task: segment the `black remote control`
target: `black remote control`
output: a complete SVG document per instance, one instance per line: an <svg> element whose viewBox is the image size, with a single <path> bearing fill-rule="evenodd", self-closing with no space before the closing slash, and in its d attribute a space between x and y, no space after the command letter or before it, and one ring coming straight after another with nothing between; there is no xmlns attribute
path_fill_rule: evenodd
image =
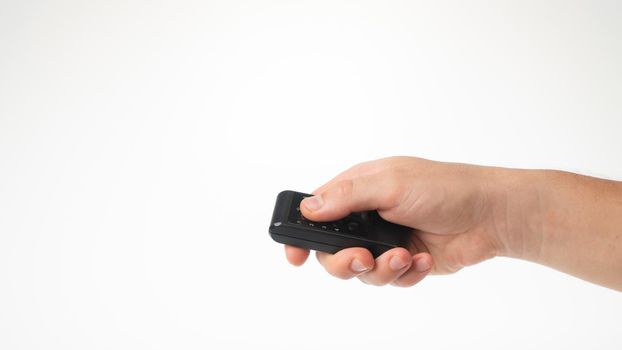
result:
<svg viewBox="0 0 622 350"><path fill-rule="evenodd" d="M353 213L342 219L330 222L317 222L306 219L300 211L300 201L312 195L287 190L278 194L269 230L271 236L276 242L329 253L335 253L342 249L352 247L363 247L367 249L376 257L388 250L397 247L405 247L407 250L412 229L386 221L380 217L377 211L367 211Z"/></svg>

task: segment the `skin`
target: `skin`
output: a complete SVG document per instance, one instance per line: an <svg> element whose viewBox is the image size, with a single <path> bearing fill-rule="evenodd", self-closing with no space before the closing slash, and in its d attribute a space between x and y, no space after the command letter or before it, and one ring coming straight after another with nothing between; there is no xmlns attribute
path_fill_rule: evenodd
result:
<svg viewBox="0 0 622 350"><path fill-rule="evenodd" d="M622 183L553 170L523 170L439 162L411 157L392 157L359 164L343 172L313 192L314 196L302 201L301 209L304 216L315 221L333 221L356 211L375 210L386 220L414 228L409 249L395 248L374 259L369 251L363 248L348 248L333 254L316 252L317 259L329 274L344 279L356 277L366 283L379 286L389 284L402 287L413 286L429 274L448 274L497 256L513 257L539 263L603 286L622 291ZM294 265L301 265L308 259L309 251L298 247L285 246L287 260Z"/></svg>

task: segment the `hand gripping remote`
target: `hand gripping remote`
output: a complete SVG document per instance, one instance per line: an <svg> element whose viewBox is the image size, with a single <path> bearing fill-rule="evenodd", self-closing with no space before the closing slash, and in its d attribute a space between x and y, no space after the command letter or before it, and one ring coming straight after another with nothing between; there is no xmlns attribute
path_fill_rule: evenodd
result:
<svg viewBox="0 0 622 350"><path fill-rule="evenodd" d="M380 217L377 211L367 211L353 213L337 221L325 222L317 222L308 220L301 214L300 205L301 200L312 195L287 190L278 194L269 230L272 239L280 243L330 253L335 253L342 249L352 247L363 247L368 249L375 258L388 250L397 247L403 247L408 249L412 229L386 221Z"/></svg>

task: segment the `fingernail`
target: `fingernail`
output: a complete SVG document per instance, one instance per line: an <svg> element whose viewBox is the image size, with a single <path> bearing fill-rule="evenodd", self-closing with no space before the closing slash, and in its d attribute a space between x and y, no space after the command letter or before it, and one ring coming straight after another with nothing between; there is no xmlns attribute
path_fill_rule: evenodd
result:
<svg viewBox="0 0 622 350"><path fill-rule="evenodd" d="M428 259L423 258L419 258L415 263L415 267L416 271L420 272L424 272L430 269L431 267L429 262Z"/></svg>
<svg viewBox="0 0 622 350"><path fill-rule="evenodd" d="M361 273L369 269L368 267L367 267L361 262L357 259L354 259L351 263L351 265L350 266L353 271L357 273Z"/></svg>
<svg viewBox="0 0 622 350"><path fill-rule="evenodd" d="M315 195L317 196L308 197L304 199L302 203L303 203L306 208L310 211L316 211L320 209L323 204L323 201L320 195Z"/></svg>
<svg viewBox="0 0 622 350"><path fill-rule="evenodd" d="M395 271L397 271L403 269L408 263L408 262L403 260L400 256L394 256L390 259L389 264L390 268Z"/></svg>

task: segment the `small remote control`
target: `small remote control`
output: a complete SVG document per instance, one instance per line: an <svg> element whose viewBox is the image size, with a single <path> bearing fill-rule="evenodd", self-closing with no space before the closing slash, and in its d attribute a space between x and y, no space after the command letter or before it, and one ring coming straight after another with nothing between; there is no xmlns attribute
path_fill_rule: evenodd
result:
<svg viewBox="0 0 622 350"><path fill-rule="evenodd" d="M342 249L352 247L363 247L368 249L375 258L388 250L397 247L404 247L408 249L408 245L412 229L386 221L380 217L377 211L369 211L353 213L342 219L330 222L317 222L306 219L300 211L300 201L312 195L287 190L278 194L269 230L271 236L276 242L329 253L335 253Z"/></svg>

